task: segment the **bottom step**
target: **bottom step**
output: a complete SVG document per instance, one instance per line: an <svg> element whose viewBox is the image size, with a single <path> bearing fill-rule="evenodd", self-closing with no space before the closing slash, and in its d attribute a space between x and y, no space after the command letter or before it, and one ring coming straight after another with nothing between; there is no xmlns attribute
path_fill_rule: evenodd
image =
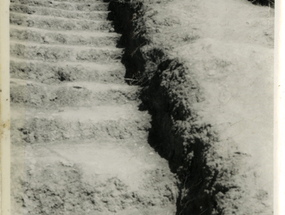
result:
<svg viewBox="0 0 285 215"><path fill-rule="evenodd" d="M163 159L145 142L132 140L126 141L89 141L75 142L68 141L64 142L51 143L45 146L41 144L25 147L14 146L12 151L14 159L12 163L13 187L18 189L13 189L13 208L20 210L24 208L25 212L20 214L105 214L130 214L131 210L137 214L153 214L153 211L162 211L158 214L175 214L175 207L177 196L176 179L169 169L167 161ZM22 168L16 168L22 165ZM17 214L16 210L13 214Z"/></svg>

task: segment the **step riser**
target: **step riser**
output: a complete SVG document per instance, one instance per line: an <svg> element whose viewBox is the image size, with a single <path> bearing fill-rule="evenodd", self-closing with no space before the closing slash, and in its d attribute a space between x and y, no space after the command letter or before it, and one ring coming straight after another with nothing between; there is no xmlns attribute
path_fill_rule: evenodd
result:
<svg viewBox="0 0 285 215"><path fill-rule="evenodd" d="M69 48L52 46L48 46L28 45L26 46L22 44L18 44L14 43L16 44L11 44L10 49L10 53L12 57L16 57L28 59L33 60L39 60L49 62L54 62L69 61L73 62L75 61L101 63L115 62L120 59L122 55L122 50L95 49L77 50L73 48Z"/></svg>
<svg viewBox="0 0 285 215"><path fill-rule="evenodd" d="M87 215L102 215L121 214L149 215L153 214L162 215L171 215L175 214L171 208L175 208L175 202L174 198L177 196L178 190L175 185L175 181L174 176L162 167L152 168L148 170L143 169L142 172L145 176L140 178L143 189L133 189L125 178L120 175L115 174L107 174L102 176L98 170L97 163L93 164L76 162L76 157L72 160L68 159L65 155L61 156L61 152L45 149L40 153L36 150L26 149L28 154L33 153L34 156L33 163L26 157L20 154L23 164L13 160L11 164L12 190L15 194L12 199L13 205L13 214L23 214L21 209L22 205L25 205L26 214ZM129 169L127 169L127 174L131 174L130 178L137 179L136 172L129 173ZM130 213L126 213L125 210L136 208L137 211ZM91 143L91 152L94 152L94 147ZM20 207L19 211L16 212L16 205ZM159 212L154 212L156 208L160 208ZM130 162L133 162L134 158L130 158ZM24 165L19 171L18 167ZM52 154L54 159L49 159ZM75 152L73 156L79 156ZM94 156L98 156L95 151ZM18 184L22 185L21 189ZM74 147L70 145L66 147ZM41 156L44 152L45 155Z"/></svg>
<svg viewBox="0 0 285 215"><path fill-rule="evenodd" d="M97 3L99 2L91 3L76 3L60 2L52 1L32 0L11 0L11 3L27 5L31 6L44 7L58 9L74 11L85 11L89 12L94 11L108 11L108 4L104 3Z"/></svg>
<svg viewBox="0 0 285 215"><path fill-rule="evenodd" d="M91 182L84 180L84 176L82 174L81 166L75 165L69 166L64 163L65 162L64 158L55 158L55 162L46 164L39 159L37 159L37 164L36 166L26 161L25 166L26 171L23 175L16 177L12 175L14 184L16 180L18 184L25 184L25 192L17 193L16 198L20 199L25 203L27 211L31 214L42 214L42 210L47 211L43 214L67 214L71 215L80 214L89 214L86 211L86 207L94 213L92 214L109 214L115 209L117 211L134 205L138 207L141 203L141 199L148 199L147 196L139 195L133 195L132 190L129 190L127 184L125 184L116 177L112 176L106 180L102 181L98 176ZM106 199L113 199L110 195L115 196L119 194L119 196L126 196L123 201L119 200L115 200L110 204L106 204ZM17 167L18 163L11 163L13 173L14 167ZM14 213L12 214L21 214L21 209L17 213L15 207L13 207ZM18 205L20 202L13 198L11 200L16 202L12 205ZM57 207L58 202L60 202L62 207ZM144 204L149 203L145 200ZM73 205L77 205L79 207L74 207ZM106 192L108 195L106 198ZM16 190L15 192L20 192Z"/></svg>
<svg viewBox="0 0 285 215"><path fill-rule="evenodd" d="M11 133L12 133L11 139L13 144L22 144L23 139L27 143L31 144L40 143L44 144L49 142L67 140L69 139L73 141L75 140L90 139L100 139L104 138L123 139L134 138L138 139L147 138L147 133L146 129L150 126L144 122L132 120L132 118L128 119L114 120L106 120L100 123L96 122L88 121L65 121L67 120L56 117L50 117L48 118L35 118L24 120L16 119L12 119L12 129Z"/></svg>
<svg viewBox="0 0 285 215"><path fill-rule="evenodd" d="M57 9L48 8L36 7L18 4L11 4L10 7L10 11L13 12L28 14L31 14L43 16L59 17L63 18L80 19L99 20L106 20L108 16L109 12L86 12L68 11Z"/></svg>
<svg viewBox="0 0 285 215"><path fill-rule="evenodd" d="M110 104L125 104L132 100L135 100L136 96L136 91L118 90L112 90L95 92L89 89L75 85L73 86L56 86L35 86L30 84L26 85L18 85L12 82L11 85L11 93L10 97L12 103L17 104L25 104L26 107L43 108L56 109L60 107L72 107L85 106L83 107Z"/></svg>
<svg viewBox="0 0 285 215"><path fill-rule="evenodd" d="M77 3L99 3L108 2L111 0L56 0L56 2L62 2Z"/></svg>
<svg viewBox="0 0 285 215"><path fill-rule="evenodd" d="M104 21L94 22L86 20L80 20L62 19L58 19L51 17L29 16L11 13L10 16L10 24L13 25L27 27L33 27L42 29L53 30L57 30L74 31L78 30L83 31L99 31L112 32L113 30L112 23L110 22Z"/></svg>
<svg viewBox="0 0 285 215"><path fill-rule="evenodd" d="M112 70L103 71L99 69L93 68L84 67L84 65L76 65L62 66L55 64L44 63L18 62L11 60L10 65L11 77L18 79L32 80L47 84L52 83L59 83L63 81L89 81L106 82L106 81L114 83L123 83L123 78L125 74L125 69L121 67L116 69L116 65Z"/></svg>
<svg viewBox="0 0 285 215"><path fill-rule="evenodd" d="M103 47L110 46L115 47L119 38L117 37L86 37L78 35L66 34L48 32L44 32L29 30L30 29L25 30L21 30L15 29L11 28L13 29L10 29L10 39L13 40L29 41L44 44L57 44L78 45L89 46Z"/></svg>

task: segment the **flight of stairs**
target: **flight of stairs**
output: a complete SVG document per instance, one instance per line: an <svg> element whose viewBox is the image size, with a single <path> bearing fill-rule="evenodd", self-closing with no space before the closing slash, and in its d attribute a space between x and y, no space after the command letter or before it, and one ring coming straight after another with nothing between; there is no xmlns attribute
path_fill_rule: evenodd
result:
<svg viewBox="0 0 285 215"><path fill-rule="evenodd" d="M120 63L123 50L115 46L121 36L114 32L111 21L108 21L108 3L97 0L11 0L10 11L10 31L11 43L10 47L11 95L11 104L12 174L12 190L13 214L125 214L175 214L175 203L177 196L175 177L170 171L167 162L158 155L149 145L147 141L151 118L148 113L138 110L138 87L125 84L124 79L125 67Z"/></svg>

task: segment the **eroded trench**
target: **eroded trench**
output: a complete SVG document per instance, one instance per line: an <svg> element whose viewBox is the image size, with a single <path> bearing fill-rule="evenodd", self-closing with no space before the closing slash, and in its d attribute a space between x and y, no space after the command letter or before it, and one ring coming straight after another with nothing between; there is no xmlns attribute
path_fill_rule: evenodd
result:
<svg viewBox="0 0 285 215"><path fill-rule="evenodd" d="M140 97L142 110L148 110L152 118L148 142L164 158L168 160L171 171L179 177L179 195L176 201L177 215L188 214L238 214L241 200L246 194L241 184L236 181L239 162L242 156L234 153L234 147L228 151L227 157L218 153L222 146L217 133L211 124L199 123L199 117L191 105L203 100L203 96L199 89L199 84L189 75L189 69L177 59L170 59L162 48L155 46L150 39L148 30L145 24L146 19L145 14L147 6L141 1L111 1L109 8L113 13L110 17L114 22L115 30L122 35L121 39L118 45L125 48L124 55L122 61L126 68L125 80L128 84L141 86Z"/></svg>

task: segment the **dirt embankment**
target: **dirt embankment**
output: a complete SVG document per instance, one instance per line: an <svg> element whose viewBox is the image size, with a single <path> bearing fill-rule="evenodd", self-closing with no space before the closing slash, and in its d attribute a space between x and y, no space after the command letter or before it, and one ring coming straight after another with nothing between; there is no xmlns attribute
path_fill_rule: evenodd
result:
<svg viewBox="0 0 285 215"><path fill-rule="evenodd" d="M179 2L175 1L134 1L123 0L110 2L110 9L115 17L115 29L123 34L121 44L125 49L123 60L127 70L126 77L130 84L138 84L142 86L141 97L142 101L141 108L149 111L152 117L152 125L149 137L149 142L161 155L167 159L173 172L177 173L180 180L179 195L177 202L177 214L272 214L271 200L268 196L268 191L263 189L257 182L260 169L255 168L253 163L247 163L251 158L250 152L239 149L240 142L221 129L221 123L216 122L211 118L205 116L201 104L211 102L209 95L211 88L205 90L205 80L201 79L204 71L197 67L201 63L205 70L212 72L211 76L215 76L212 63L214 60L223 72L231 64L235 64L234 60L228 62L211 58L212 47L216 43L222 45L229 45L224 41L220 44L218 40L220 35L215 35L222 32L227 40L233 39L239 42L256 42L255 38L247 37L247 32L257 34L257 31L242 31L241 37L234 38L235 34L230 32L224 33L219 22L216 27L213 18L221 15L207 14L212 21L208 31L212 28L213 40L218 39L212 44L203 25L202 20L206 16L198 12L200 6L195 0L190 4L185 1ZM259 38L257 43L267 45L272 43L272 34L269 29L264 29L264 35ZM252 10L257 13L261 13L262 9L256 10L242 1L232 6L251 8L245 12L245 16ZM221 116L221 110L213 108L211 115ZM182 56L186 49L195 50L188 53L191 57ZM253 27L257 29L260 21L256 19ZM209 2L205 9L211 10L211 5ZM181 10L183 3L188 13ZM214 4L223 4L226 1L218 1ZM223 84L222 80L217 80L216 84ZM181 48L181 43L189 45ZM204 57L209 62L202 62ZM206 50L202 54L198 50ZM193 57L197 50L197 58ZM178 17L190 16L183 19ZM229 127L232 123L229 118ZM187 22L192 18L192 23ZM235 81L240 82L240 77ZM201 48L199 44L205 44ZM240 88L242 94L244 89ZM186 25L190 30L185 29ZM247 110L241 108L240 111Z"/></svg>

